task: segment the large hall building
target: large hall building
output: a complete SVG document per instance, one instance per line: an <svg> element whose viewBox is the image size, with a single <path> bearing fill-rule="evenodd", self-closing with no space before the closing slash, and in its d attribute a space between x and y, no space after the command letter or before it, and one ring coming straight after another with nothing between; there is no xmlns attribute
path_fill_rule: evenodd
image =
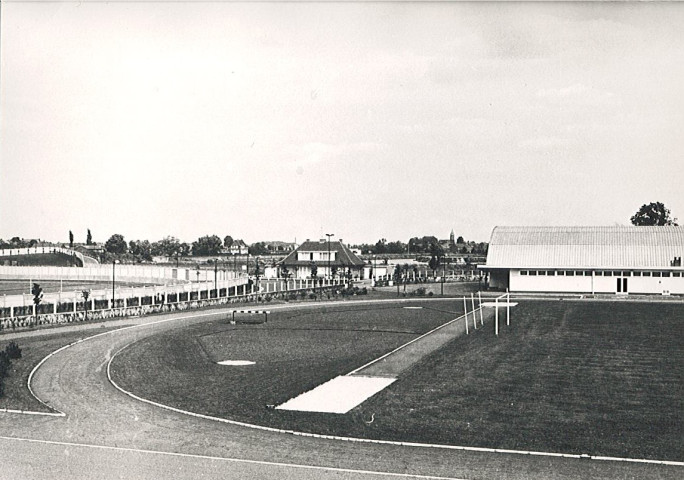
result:
<svg viewBox="0 0 684 480"><path fill-rule="evenodd" d="M684 252L684 227L673 226L644 227L640 226L576 227L499 227L494 228L489 245L486 265L479 267L489 275L489 288L508 289L513 292L551 292L601 294L684 294L684 270L681 265Z"/></svg>

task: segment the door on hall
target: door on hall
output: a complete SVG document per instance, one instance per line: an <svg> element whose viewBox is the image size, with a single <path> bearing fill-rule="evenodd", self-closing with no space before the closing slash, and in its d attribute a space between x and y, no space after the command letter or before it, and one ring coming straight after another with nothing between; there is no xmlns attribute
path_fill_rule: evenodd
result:
<svg viewBox="0 0 684 480"><path fill-rule="evenodd" d="M621 294L627 294L628 292L628 278L616 278L616 293Z"/></svg>

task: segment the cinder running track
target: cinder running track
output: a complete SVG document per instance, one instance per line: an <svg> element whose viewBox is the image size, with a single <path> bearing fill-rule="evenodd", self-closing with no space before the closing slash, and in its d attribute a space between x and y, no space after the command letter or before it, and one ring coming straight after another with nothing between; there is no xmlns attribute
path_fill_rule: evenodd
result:
<svg viewBox="0 0 684 480"><path fill-rule="evenodd" d="M36 395L67 416L53 417L0 413L0 479L137 479L141 478L208 479L307 479L486 478L564 478L681 478L684 471L680 466L657 465L511 454L363 443L295 436L290 434L265 431L193 417L146 404L126 396L109 383L105 368L111 355L132 342L165 330L215 318L221 311L213 310L206 312L189 312L131 320L141 326L108 333L67 348L46 361L35 374L32 383Z"/></svg>

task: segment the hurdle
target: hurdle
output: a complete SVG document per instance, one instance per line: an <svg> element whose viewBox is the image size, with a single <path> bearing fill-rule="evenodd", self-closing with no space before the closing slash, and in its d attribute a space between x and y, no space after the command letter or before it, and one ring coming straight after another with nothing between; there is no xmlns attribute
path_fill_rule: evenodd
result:
<svg viewBox="0 0 684 480"><path fill-rule="evenodd" d="M236 324L235 318L235 314L237 313L256 314L264 314L265 318L264 323L268 321L268 315L272 312L265 310L232 310L231 312L230 310L231 316L231 324Z"/></svg>

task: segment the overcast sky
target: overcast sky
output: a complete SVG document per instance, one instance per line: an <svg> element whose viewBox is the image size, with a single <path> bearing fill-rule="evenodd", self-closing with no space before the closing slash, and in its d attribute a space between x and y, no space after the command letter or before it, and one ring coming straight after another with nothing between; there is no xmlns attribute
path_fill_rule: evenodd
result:
<svg viewBox="0 0 684 480"><path fill-rule="evenodd" d="M188 243L205 234L229 235L246 241L312 239L331 233L351 243L402 240L428 234L447 239L451 229L468 240L487 241L495 225L625 225L641 204L661 200L684 222L684 4L308 3L72 3L1 3L0 238L17 236L67 242L70 229L82 243L89 227L96 242L115 234L154 241L171 234Z"/></svg>

